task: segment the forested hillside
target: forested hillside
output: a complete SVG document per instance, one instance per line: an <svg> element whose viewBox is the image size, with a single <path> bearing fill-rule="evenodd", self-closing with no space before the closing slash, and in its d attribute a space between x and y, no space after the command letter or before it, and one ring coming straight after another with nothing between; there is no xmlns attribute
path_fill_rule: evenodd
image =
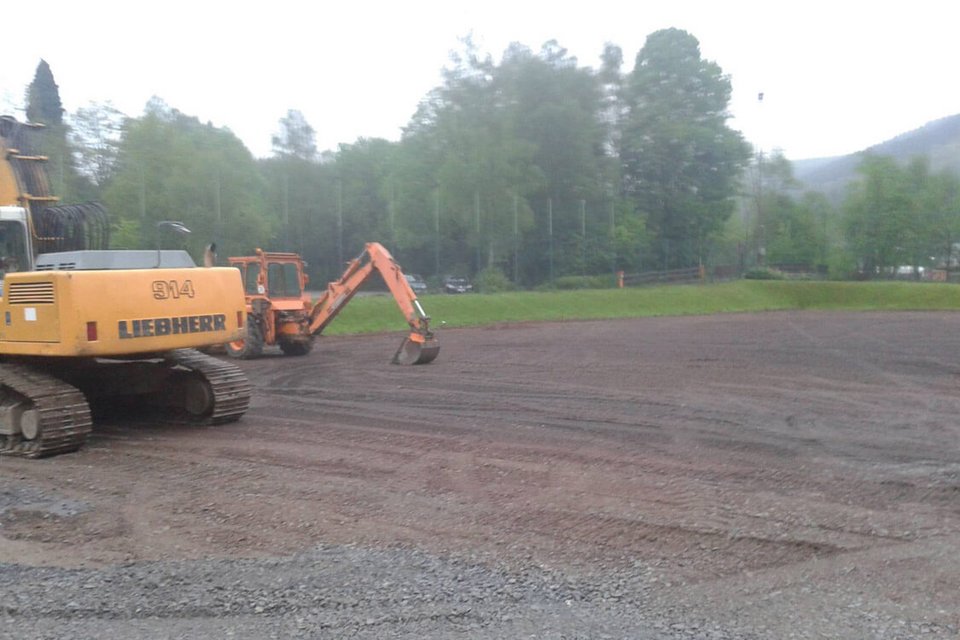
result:
<svg viewBox="0 0 960 640"><path fill-rule="evenodd" d="M51 68L42 60L26 95L25 115L46 125L43 144L55 190L67 201L102 200L111 213L113 247L156 247L159 220L180 220L193 230L188 241L194 254L213 239L223 256L247 253L258 247L303 253L316 284L340 274L342 264L373 239L387 245L407 271L438 278L445 274L482 275L484 282L528 288L582 276L724 264L746 269L778 264L829 265L831 275L882 275L898 264L949 264L960 225L958 175L927 159L907 168L878 161L858 164L856 185L837 203L814 191L803 192L786 158L757 154L728 123L731 81L717 62L703 59L695 36L675 28L652 33L629 65L619 47L607 45L599 69L584 67L553 40L536 51L514 43L497 63L467 40L445 68L442 83L426 95L398 141L362 138L329 151L317 150L313 126L293 107L279 119L271 157L257 159L229 129L214 127L154 97L139 116L122 114L107 104L91 104L65 114Z"/></svg>
<svg viewBox="0 0 960 640"><path fill-rule="evenodd" d="M808 187L831 195L835 199L842 198L846 186L857 177L857 169L865 155L877 155L890 156L904 165L917 155L929 158L931 168L936 171L944 170L960 174L960 113L928 123L919 128L878 144L858 153L840 157L801 161L795 163L797 176Z"/></svg>

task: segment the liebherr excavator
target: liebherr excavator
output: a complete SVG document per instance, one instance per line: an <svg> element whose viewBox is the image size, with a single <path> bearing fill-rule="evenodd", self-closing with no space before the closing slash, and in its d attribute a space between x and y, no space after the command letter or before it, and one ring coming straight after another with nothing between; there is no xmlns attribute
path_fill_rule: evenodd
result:
<svg viewBox="0 0 960 640"><path fill-rule="evenodd" d="M227 353L237 358L252 358L260 355L264 346L278 344L285 355L304 355L310 352L315 337L323 331L356 293L360 286L375 273L380 274L401 310L411 331L393 357L394 364L428 364L439 355L439 343L429 327L430 321L399 265L381 243L366 243L364 250L348 264L346 269L338 280L331 282L315 303L306 291L308 280L301 257L294 253L267 252L257 249L255 256L229 257L229 264L239 269L244 281L248 310L248 324L246 337L226 344Z"/></svg>
<svg viewBox="0 0 960 640"><path fill-rule="evenodd" d="M96 204L58 206L50 191L44 158L31 145L36 126L0 116L0 454L37 457L74 451L82 446L91 430L91 403L112 403L122 396L137 404L159 407L189 422L218 423L238 420L250 404L250 384L240 368L195 350L241 337L245 327L245 302L238 272L231 268L197 268L186 251L107 251L109 228L103 208Z"/></svg>

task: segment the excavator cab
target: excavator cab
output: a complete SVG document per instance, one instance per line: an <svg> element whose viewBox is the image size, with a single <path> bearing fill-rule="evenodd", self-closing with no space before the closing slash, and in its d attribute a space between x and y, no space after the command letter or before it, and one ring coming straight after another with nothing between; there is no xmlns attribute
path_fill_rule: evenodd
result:
<svg viewBox="0 0 960 640"><path fill-rule="evenodd" d="M240 269L246 295L250 297L265 296L271 299L282 299L309 300L304 291L307 280L303 262L297 254L269 253L258 250L256 256L229 258L230 265Z"/></svg>
<svg viewBox="0 0 960 640"><path fill-rule="evenodd" d="M246 336L225 345L227 353L234 357L247 359L261 356L264 346L278 344L286 355L304 355L312 349L312 336L304 332L302 327L311 304L310 296L304 291L308 280L304 270L304 263L298 254L262 251L258 248L253 256L232 257L228 259L230 265L240 270L244 288L248 315L247 319Z"/></svg>
<svg viewBox="0 0 960 640"><path fill-rule="evenodd" d="M303 286L303 281L305 277L302 272L302 264L291 262L270 262L268 266L267 280L268 284L268 295L272 298L300 298L304 295Z"/></svg>

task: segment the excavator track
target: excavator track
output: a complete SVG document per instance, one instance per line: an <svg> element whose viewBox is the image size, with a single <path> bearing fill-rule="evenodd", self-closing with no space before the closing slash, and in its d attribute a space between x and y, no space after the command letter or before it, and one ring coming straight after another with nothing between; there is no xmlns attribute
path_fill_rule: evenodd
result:
<svg viewBox="0 0 960 640"><path fill-rule="evenodd" d="M0 363L0 393L5 399L10 398L29 403L37 414L36 437L27 440L22 434L0 435L0 455L10 455L33 458L53 455L75 451L83 445L92 429L92 422L89 406L83 394L72 386L54 377L24 365L13 363Z"/></svg>
<svg viewBox="0 0 960 640"><path fill-rule="evenodd" d="M213 404L196 413L194 421L206 424L221 424L238 420L248 409L251 396L251 389L249 381L242 369L234 364L210 356L193 349L182 349L171 352L167 357L168 362L183 369L199 374L208 385L210 395L204 404Z"/></svg>

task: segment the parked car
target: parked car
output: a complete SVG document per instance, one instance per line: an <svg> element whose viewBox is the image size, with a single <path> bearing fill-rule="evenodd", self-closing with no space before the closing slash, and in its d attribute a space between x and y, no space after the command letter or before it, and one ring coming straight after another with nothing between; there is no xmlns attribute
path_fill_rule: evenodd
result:
<svg viewBox="0 0 960 640"><path fill-rule="evenodd" d="M456 276L447 276L444 280L444 291L447 293L451 293L455 294L460 293L467 293L472 291L473 287L467 278Z"/></svg>
<svg viewBox="0 0 960 640"><path fill-rule="evenodd" d="M428 288L426 281L418 274L404 274L410 286L416 294L419 294L427 292Z"/></svg>

